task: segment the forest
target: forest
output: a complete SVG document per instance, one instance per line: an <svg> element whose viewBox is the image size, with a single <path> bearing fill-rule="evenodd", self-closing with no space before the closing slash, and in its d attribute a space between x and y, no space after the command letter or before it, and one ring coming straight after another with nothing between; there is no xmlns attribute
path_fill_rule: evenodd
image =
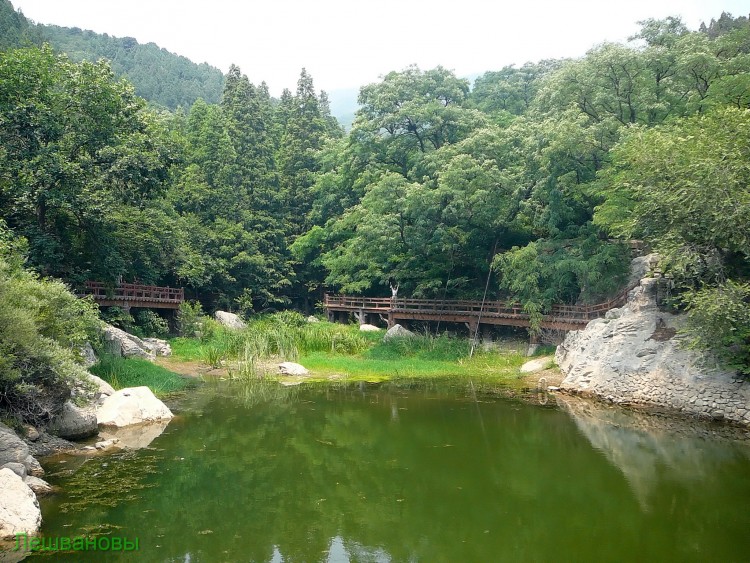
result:
<svg viewBox="0 0 750 563"><path fill-rule="evenodd" d="M272 99L266 84L254 84L234 65L222 79L221 97L214 99L207 85L193 101L181 95L143 99L115 61L92 60L70 45L71 32L55 31L48 40L13 10L2 13L4 27L16 25L17 39L6 33L0 62L0 257L21 272L20 255L34 277L61 279L73 289L92 279L114 284L121 280L182 287L207 310L226 309L248 314L292 308L310 312L326 291L383 296L397 282L401 295L431 298L481 298L487 285L490 297L516 300L536 319L556 303L596 303L619 291L627 278L631 240L643 241L664 256L663 268L674 278L672 307L689 311L692 345L712 349L739 370L750 370L750 27L747 18L726 14L693 32L677 18L645 21L627 44L601 43L580 59L531 62L484 73L473 85L443 67L424 70L413 65L360 88L359 111L348 134L332 117L326 93L317 91L312 77L302 68L296 88ZM99 38L104 50L121 40Z"/></svg>

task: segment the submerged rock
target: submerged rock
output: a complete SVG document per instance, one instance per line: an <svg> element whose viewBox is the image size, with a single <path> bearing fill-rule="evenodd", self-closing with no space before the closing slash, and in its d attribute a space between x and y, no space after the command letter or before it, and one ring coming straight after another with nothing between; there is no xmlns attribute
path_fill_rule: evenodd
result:
<svg viewBox="0 0 750 563"><path fill-rule="evenodd" d="M170 422L169 420L162 420L158 421L145 423L118 428L110 427L103 428L100 432L101 442L96 444L97 449L100 444L109 443L109 447L113 447L132 450L140 449L148 447L152 441L162 434Z"/></svg>
<svg viewBox="0 0 750 563"><path fill-rule="evenodd" d="M29 486L24 483L23 479L8 468L0 470L0 511L0 538L10 539L17 534L34 534L38 532L42 521L40 508L36 496Z"/></svg>
<svg viewBox="0 0 750 563"><path fill-rule="evenodd" d="M390 328L388 330L384 336L383 340L386 341L396 338L410 338L415 336L415 334L399 324L395 324Z"/></svg>
<svg viewBox="0 0 750 563"><path fill-rule="evenodd" d="M278 365L281 374L286 375L308 375L309 371L303 366L297 363L291 362L283 362Z"/></svg>
<svg viewBox="0 0 750 563"><path fill-rule="evenodd" d="M172 419L173 415L163 402L156 398L147 386L122 389L107 398L97 410L96 415L99 426L109 426L120 427L149 422Z"/></svg>
<svg viewBox="0 0 750 563"><path fill-rule="evenodd" d="M237 315L229 312L221 311L216 311L214 315L215 319L221 324L227 328L240 330L246 328L246 323Z"/></svg>

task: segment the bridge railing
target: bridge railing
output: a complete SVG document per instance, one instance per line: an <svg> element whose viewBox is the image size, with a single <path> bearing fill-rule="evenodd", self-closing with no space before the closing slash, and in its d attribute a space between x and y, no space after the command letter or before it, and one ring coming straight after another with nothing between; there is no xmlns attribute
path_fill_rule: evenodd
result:
<svg viewBox="0 0 750 563"><path fill-rule="evenodd" d="M103 282L87 281L83 290L82 295L92 295L95 300L113 300L147 302L170 303L180 303L184 302L184 289L138 284L124 283L114 286L109 286Z"/></svg>
<svg viewBox="0 0 750 563"><path fill-rule="evenodd" d="M529 319L529 315L519 303L502 301L452 300L397 298L376 298L326 294L324 298L324 307L342 310L362 310L370 312L448 315L484 316L506 318ZM602 317L612 308L619 307L626 303L628 294L637 284L629 286L607 302L591 305L567 305L559 304L553 305L549 313L544 318L563 319L575 322L585 322Z"/></svg>

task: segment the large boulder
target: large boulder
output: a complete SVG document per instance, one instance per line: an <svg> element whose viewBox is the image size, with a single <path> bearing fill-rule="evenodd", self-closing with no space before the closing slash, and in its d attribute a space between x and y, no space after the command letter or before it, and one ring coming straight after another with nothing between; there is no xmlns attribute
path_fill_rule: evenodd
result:
<svg viewBox="0 0 750 563"><path fill-rule="evenodd" d="M399 338L410 338L415 336L415 334L399 324L395 324L390 328L388 330L384 336L383 340L386 341Z"/></svg>
<svg viewBox="0 0 750 563"><path fill-rule="evenodd" d="M286 375L294 375L299 376L308 375L309 371L303 366L297 363L291 362L283 362L278 365L281 374Z"/></svg>
<svg viewBox="0 0 750 563"><path fill-rule="evenodd" d="M246 328L246 323L237 315L229 312L221 311L216 311L214 315L216 320L221 324L226 327L232 329L237 329L237 330Z"/></svg>
<svg viewBox="0 0 750 563"><path fill-rule="evenodd" d="M83 439L98 433L97 417L93 410L86 409L79 407L68 401L63 406L62 410L55 416L50 425L49 430L52 433L62 438L73 440Z"/></svg>
<svg viewBox="0 0 750 563"><path fill-rule="evenodd" d="M36 496L29 486L24 483L23 479L8 468L0 470L0 514L0 538L11 539L17 534L36 534L39 530L42 521L40 508Z"/></svg>
<svg viewBox="0 0 750 563"><path fill-rule="evenodd" d="M750 425L750 383L733 372L722 369L709 356L682 346L679 331L686 321L684 315L673 315L659 310L656 297L658 278L645 278L629 295L626 306L608 311L604 318L592 320L584 330L569 332L561 345L557 349L555 359L565 377L561 385L563 390L594 396L611 402L655 406L715 419L724 419Z"/></svg>
<svg viewBox="0 0 750 563"><path fill-rule="evenodd" d="M110 353L116 356L131 357L137 357L153 361L155 360L155 353L139 338L120 329L110 325L105 325L103 331L106 349Z"/></svg>
<svg viewBox="0 0 750 563"><path fill-rule="evenodd" d="M107 397L96 413L97 421L100 426L108 426L121 427L130 425L172 419L173 415L163 402L156 398L148 387L139 387L122 389Z"/></svg>

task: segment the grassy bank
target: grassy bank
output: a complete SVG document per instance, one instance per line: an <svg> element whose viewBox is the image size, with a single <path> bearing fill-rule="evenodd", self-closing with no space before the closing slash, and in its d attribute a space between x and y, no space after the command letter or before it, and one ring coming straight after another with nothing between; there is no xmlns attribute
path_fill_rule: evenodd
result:
<svg viewBox="0 0 750 563"><path fill-rule="evenodd" d="M141 386L148 386L156 396L162 397L171 393L183 390L193 384L190 380L149 361L135 358L124 358L107 355L102 355L99 362L90 369L91 372L105 380L116 389Z"/></svg>
<svg viewBox="0 0 750 563"><path fill-rule="evenodd" d="M490 351L480 349L469 359L470 343L468 339L440 335L420 334L413 337L383 342L384 331L374 332L360 332L358 326L337 324L325 322L309 323L299 315L287 312L260 318L251 322L245 330L233 331L215 326L201 338L176 338L171 341L173 356L169 361L176 371L180 371L176 362L192 363L201 361L207 368L215 368L215 375L238 378L256 377L275 374L275 362L292 361L300 363L312 373L308 380L327 380L336 379L380 381L404 378L436 378L478 376L489 379L506 380L518 377L520 367L526 359L520 350Z"/></svg>

